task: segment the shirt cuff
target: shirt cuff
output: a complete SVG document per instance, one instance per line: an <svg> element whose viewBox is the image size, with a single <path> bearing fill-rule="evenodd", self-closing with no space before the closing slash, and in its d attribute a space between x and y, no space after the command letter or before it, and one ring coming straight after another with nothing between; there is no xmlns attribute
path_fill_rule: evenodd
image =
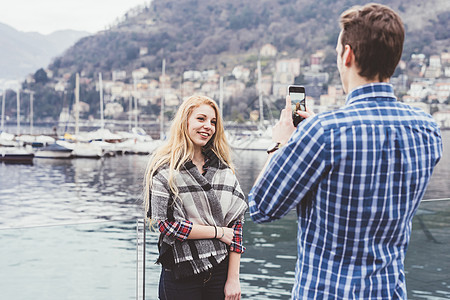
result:
<svg viewBox="0 0 450 300"><path fill-rule="evenodd" d="M187 220L182 220L184 221L158 221L158 223L159 231L163 234L169 236L171 236L181 241L182 241L186 240L190 233L192 229L193 224L191 221Z"/></svg>
<svg viewBox="0 0 450 300"><path fill-rule="evenodd" d="M244 253L246 248L242 245L243 241L243 228L242 223L241 221L237 221L231 226L234 230L234 236L230 245L230 251L236 252L241 254Z"/></svg>

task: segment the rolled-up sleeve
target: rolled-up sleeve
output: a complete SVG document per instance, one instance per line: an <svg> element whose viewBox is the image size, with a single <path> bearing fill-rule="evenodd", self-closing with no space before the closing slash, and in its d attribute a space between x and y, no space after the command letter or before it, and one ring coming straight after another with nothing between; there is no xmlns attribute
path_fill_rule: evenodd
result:
<svg viewBox="0 0 450 300"><path fill-rule="evenodd" d="M241 254L245 252L245 248L243 245L243 225L241 221L236 221L232 226L232 227L234 231L234 236L232 240L232 242L230 246L230 251L236 252Z"/></svg>
<svg viewBox="0 0 450 300"><path fill-rule="evenodd" d="M158 227L160 232L165 235L173 237L180 241L182 241L186 240L190 233L192 229L193 223L188 220L187 220L179 222L175 221L158 221Z"/></svg>

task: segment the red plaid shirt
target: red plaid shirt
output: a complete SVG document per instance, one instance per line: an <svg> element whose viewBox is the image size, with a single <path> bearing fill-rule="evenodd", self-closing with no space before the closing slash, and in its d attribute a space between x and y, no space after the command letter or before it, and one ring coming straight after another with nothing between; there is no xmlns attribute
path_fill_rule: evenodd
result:
<svg viewBox="0 0 450 300"><path fill-rule="evenodd" d="M186 240L190 233L192 229L193 223L187 220L181 222L171 221L158 221L159 232L168 236L172 236L181 241ZM230 247L230 251L231 251L243 254L246 248L242 245L243 239L243 227L241 221L237 221L231 226L234 230L234 236L231 243Z"/></svg>
<svg viewBox="0 0 450 300"><path fill-rule="evenodd" d="M186 240L192 229L193 223L187 220L185 220L181 222L171 221L158 221L159 231L164 234L168 236L172 236L181 241L182 241Z"/></svg>
<svg viewBox="0 0 450 300"><path fill-rule="evenodd" d="M234 230L234 236L232 240L232 242L230 246L230 251L232 251L243 254L245 250L245 248L243 245L243 228L242 223L241 221L237 221L231 226Z"/></svg>

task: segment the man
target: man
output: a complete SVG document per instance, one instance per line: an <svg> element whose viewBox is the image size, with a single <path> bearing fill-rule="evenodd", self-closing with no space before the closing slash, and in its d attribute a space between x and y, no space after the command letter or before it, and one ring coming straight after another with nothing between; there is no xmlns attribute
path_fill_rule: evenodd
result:
<svg viewBox="0 0 450 300"><path fill-rule="evenodd" d="M354 7L344 12L340 19L341 30L337 45L337 64L344 90L347 94L345 106L341 109L316 115L299 112L305 119L297 128L293 128L290 98L286 96L286 107L282 112L280 120L273 130L273 140L283 146L270 149L269 160L249 195L249 208L252 219L256 222L268 222L281 218L294 208L298 211L298 255L295 280L292 295L292 299L406 299L404 260L411 232L411 221L422 198L434 168L442 155L442 143L438 126L428 114L397 101L389 81L401 56L404 37L404 28L400 17L388 7L376 4L369 4L362 7Z"/></svg>

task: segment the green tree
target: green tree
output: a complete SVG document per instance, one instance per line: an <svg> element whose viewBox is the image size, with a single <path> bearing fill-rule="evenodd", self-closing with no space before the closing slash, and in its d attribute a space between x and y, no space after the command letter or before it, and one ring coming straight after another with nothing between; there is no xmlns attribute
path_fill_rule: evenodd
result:
<svg viewBox="0 0 450 300"><path fill-rule="evenodd" d="M35 81L38 85L40 83L44 84L48 82L48 78L47 74L43 68L40 68L35 72L34 77L33 75Z"/></svg>

